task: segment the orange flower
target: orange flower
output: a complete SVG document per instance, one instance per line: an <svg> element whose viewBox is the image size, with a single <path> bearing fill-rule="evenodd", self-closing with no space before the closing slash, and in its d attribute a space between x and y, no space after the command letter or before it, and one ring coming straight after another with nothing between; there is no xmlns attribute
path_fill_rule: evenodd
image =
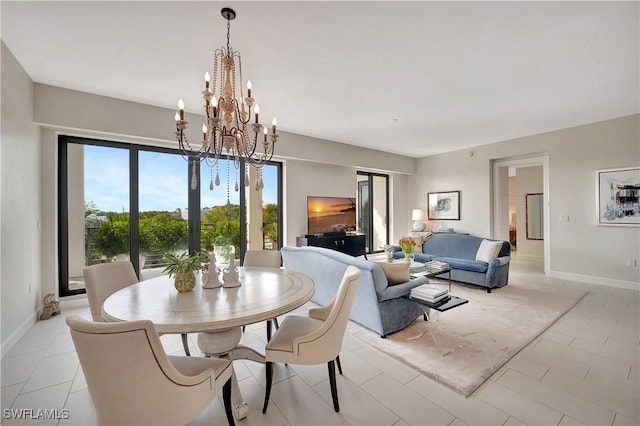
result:
<svg viewBox="0 0 640 426"><path fill-rule="evenodd" d="M413 253L414 250L417 246L415 240L409 237L402 237L398 242L399 245L404 253Z"/></svg>

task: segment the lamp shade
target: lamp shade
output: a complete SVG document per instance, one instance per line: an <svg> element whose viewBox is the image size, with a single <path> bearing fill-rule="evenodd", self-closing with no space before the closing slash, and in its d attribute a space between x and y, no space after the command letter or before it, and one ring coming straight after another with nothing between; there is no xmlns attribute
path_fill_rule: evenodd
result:
<svg viewBox="0 0 640 426"><path fill-rule="evenodd" d="M413 209L412 212L412 220L417 221L423 221L427 219L426 215L426 211L421 209Z"/></svg>

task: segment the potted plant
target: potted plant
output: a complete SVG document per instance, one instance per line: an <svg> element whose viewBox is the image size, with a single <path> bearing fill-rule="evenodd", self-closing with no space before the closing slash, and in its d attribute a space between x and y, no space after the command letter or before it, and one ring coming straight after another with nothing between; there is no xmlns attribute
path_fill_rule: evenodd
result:
<svg viewBox="0 0 640 426"><path fill-rule="evenodd" d="M178 255L168 252L163 254L163 260L165 264L164 272L168 272L170 277L174 277L174 284L178 292L187 292L192 290L195 286L196 282L195 271L200 270L202 263L207 261L207 256L201 252L191 256L185 251Z"/></svg>

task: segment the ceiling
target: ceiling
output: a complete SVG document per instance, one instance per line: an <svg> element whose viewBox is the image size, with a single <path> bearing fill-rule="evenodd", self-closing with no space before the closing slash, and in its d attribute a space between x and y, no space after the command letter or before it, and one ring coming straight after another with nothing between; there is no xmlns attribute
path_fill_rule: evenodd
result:
<svg viewBox="0 0 640 426"><path fill-rule="evenodd" d="M639 112L639 2L626 2L127 2L55 2L1 1L1 36L33 81L174 109L182 97L189 112L200 113L204 71L211 72L213 51L226 43L226 22L219 13L222 6L234 7L238 16L231 24L231 46L242 53L244 78L253 81L253 93L266 120L277 114L280 130L416 157L421 157L632 114Z"/></svg>

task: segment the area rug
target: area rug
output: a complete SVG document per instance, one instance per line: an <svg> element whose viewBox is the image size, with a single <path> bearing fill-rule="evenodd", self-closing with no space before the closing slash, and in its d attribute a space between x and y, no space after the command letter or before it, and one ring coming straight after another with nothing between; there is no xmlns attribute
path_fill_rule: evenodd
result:
<svg viewBox="0 0 640 426"><path fill-rule="evenodd" d="M430 321L426 322L421 318L402 331L389 335L386 339L350 321L347 331L354 337L406 364L430 378L467 397L504 364L578 303L588 293L581 290L527 282L510 282L507 286L494 290L489 294L482 288L455 283L452 288L451 294L470 300L467 304L442 312L431 311ZM443 287L442 281L431 280L436 286ZM410 339L424 333L420 338Z"/></svg>

